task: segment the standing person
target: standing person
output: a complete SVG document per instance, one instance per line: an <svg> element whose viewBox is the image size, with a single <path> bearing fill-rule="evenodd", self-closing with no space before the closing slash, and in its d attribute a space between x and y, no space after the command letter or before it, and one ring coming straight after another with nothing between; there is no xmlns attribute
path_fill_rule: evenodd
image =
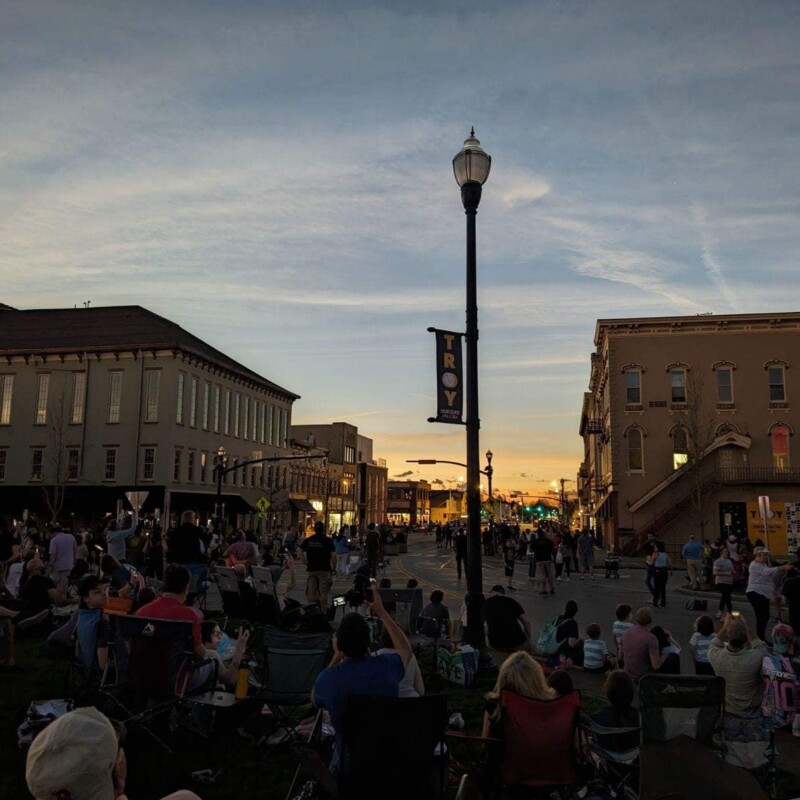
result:
<svg viewBox="0 0 800 800"><path fill-rule="evenodd" d="M753 639L744 619L727 614L722 628L709 645L708 659L716 675L725 679L725 693L723 723L723 732L726 746L724 757L729 764L753 770L766 762L765 753L769 739L769 734L761 708L764 686L762 674L763 660L769 653L767 646L760 638Z"/></svg>
<svg viewBox="0 0 800 800"><path fill-rule="evenodd" d="M467 544L468 540L464 526L459 526L454 537L454 546L457 571L457 578L461 580L462 574L462 569L466 561L467 553Z"/></svg>
<svg viewBox="0 0 800 800"><path fill-rule="evenodd" d="M160 525L156 523L151 530L145 533L146 539L143 548L143 554L145 566L145 574L148 576L155 576L160 582L163 578L164 566L164 553L162 529Z"/></svg>
<svg viewBox="0 0 800 800"><path fill-rule="evenodd" d="M580 580L583 581L587 572L593 582L596 579L593 573L594 559L594 540L588 529L584 529L577 542L578 557L581 576Z"/></svg>
<svg viewBox="0 0 800 800"><path fill-rule="evenodd" d="M576 553L576 541L574 536L569 529L565 529L561 539L561 545L563 549L566 568L567 578L568 580L572 570L578 572L578 567Z"/></svg>
<svg viewBox="0 0 800 800"><path fill-rule="evenodd" d="M111 523L106 531L107 553L121 563L127 562L127 539L131 537L135 533L138 520L137 512L134 508L132 515L123 514L120 519Z"/></svg>
<svg viewBox="0 0 800 800"><path fill-rule="evenodd" d="M381 544L379 532L377 531L375 523L370 523L367 530L365 542L366 556L369 574L371 579L376 576Z"/></svg>
<svg viewBox="0 0 800 800"><path fill-rule="evenodd" d="M505 541L503 553L504 573L507 580L506 588L511 591L516 591L512 584L514 572L516 549L513 539L509 536Z"/></svg>
<svg viewBox="0 0 800 800"><path fill-rule="evenodd" d="M336 565L336 569L337 575L346 576L349 571L350 548L347 536L342 532L336 539L335 543Z"/></svg>
<svg viewBox="0 0 800 800"><path fill-rule="evenodd" d="M445 543L446 549L450 549L452 547L453 531L452 525L448 524L445 528Z"/></svg>
<svg viewBox="0 0 800 800"><path fill-rule="evenodd" d="M765 640L766 630L770 614L770 605L774 592L774 580L779 573L791 571L793 567L790 563L777 568L770 565L770 553L765 547L759 547L754 550L754 559L749 566L749 573L746 596L754 611L755 615L757 636L759 640Z"/></svg>
<svg viewBox="0 0 800 800"><path fill-rule="evenodd" d="M540 583L540 595L547 597L555 595L554 584L555 572L555 568L553 560L554 554L554 549L552 541L545 534L541 528L533 542L533 549L536 567L536 576Z"/></svg>
<svg viewBox="0 0 800 800"><path fill-rule="evenodd" d="M652 558L655 549L656 541L654 533L648 533L647 540L644 544L642 550L645 557L645 567L646 573L645 582L647 589L652 596L655 592L654 575L654 568L652 564Z"/></svg>
<svg viewBox="0 0 800 800"><path fill-rule="evenodd" d="M682 546L681 556L685 559L687 571L687 579L690 589L702 589L702 580L703 546L701 542L696 540L694 534L690 534L688 541Z"/></svg>
<svg viewBox="0 0 800 800"><path fill-rule="evenodd" d="M286 552L287 552L294 558L296 555L296 550L298 543L299 536L298 535L297 526L293 525L288 528L283 537L282 546Z"/></svg>
<svg viewBox="0 0 800 800"><path fill-rule="evenodd" d="M73 535L63 530L60 525L56 525L49 543L49 565L52 580L59 591L66 590L68 579L74 567L77 556L77 542Z"/></svg>
<svg viewBox="0 0 800 800"><path fill-rule="evenodd" d="M720 596L719 609L716 616L717 619L722 619L725 611L732 613L733 609L732 606L731 597L733 586L733 578L734 564L730 559L728 549L724 547L719 549L719 556L713 563L712 570L716 585L720 592Z"/></svg>
<svg viewBox="0 0 800 800"><path fill-rule="evenodd" d="M659 607L659 601L662 608L666 608L666 589L671 569L671 564L663 542L657 542L653 554L650 559L654 572L654 576L653 607Z"/></svg>
<svg viewBox="0 0 800 800"><path fill-rule="evenodd" d="M303 541L300 546L302 558L307 567L307 583L306 592L309 602L318 604L322 613L327 615L328 607L328 597L332 584L332 574L336 568L336 561L335 550L332 540L326 535L324 523L317 521L314 527L314 534Z"/></svg>
<svg viewBox="0 0 800 800"><path fill-rule="evenodd" d="M167 539L167 561L172 564L197 564L203 562L205 548L203 532L200 527L194 524L194 511L186 510L181 515L181 524L169 533Z"/></svg>

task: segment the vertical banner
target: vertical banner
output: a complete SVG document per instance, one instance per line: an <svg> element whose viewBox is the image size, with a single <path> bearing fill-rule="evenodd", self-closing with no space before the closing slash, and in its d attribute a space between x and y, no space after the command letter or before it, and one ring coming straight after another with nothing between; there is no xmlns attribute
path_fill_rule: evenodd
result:
<svg viewBox="0 0 800 800"><path fill-rule="evenodd" d="M430 418L430 421L455 424L463 424L463 371L462 344L463 334L431 328L429 330L435 333L436 341L437 410L436 418Z"/></svg>

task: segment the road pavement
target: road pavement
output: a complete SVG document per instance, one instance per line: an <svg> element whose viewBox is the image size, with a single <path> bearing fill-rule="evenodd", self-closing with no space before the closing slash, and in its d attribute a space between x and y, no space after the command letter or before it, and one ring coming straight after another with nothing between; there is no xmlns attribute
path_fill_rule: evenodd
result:
<svg viewBox="0 0 800 800"><path fill-rule="evenodd" d="M538 594L535 582L528 580L528 561L517 561L513 583L518 591L509 593L524 607L534 636L563 609L568 600L575 600L579 608L577 618L582 636L586 625L595 621L602 626L602 637L613 651L611 631L616 605L628 602L634 609L648 604L651 596L645 585L645 571L621 567L619 579L605 579L601 558L598 553L597 563L601 565L596 571L594 581L582 581L573 573L572 580L556 582L556 596L545 598ZM466 576L457 579L455 556L453 550L437 549L432 535L413 533L410 538L407 554L391 557L386 576L392 579L393 587L403 587L408 578L416 578L426 597L434 589L442 590L452 616L458 616L466 589ZM653 609L654 623L664 626L684 649L682 656L682 672L693 674L693 667L687 645L694 628L694 621L701 612L687 610L685 606L688 596L674 590L685 584L684 574L676 569L667 588L667 609ZM500 558L483 557L483 589L487 595L494 584L506 584ZM749 603L734 600L734 608L745 614L749 624L755 623ZM709 593L709 612L713 616L717 609L717 597Z"/></svg>

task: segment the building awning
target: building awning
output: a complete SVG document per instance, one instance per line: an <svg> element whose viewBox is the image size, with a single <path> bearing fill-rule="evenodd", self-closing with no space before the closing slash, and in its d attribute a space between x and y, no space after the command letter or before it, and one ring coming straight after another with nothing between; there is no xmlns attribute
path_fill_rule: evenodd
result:
<svg viewBox="0 0 800 800"><path fill-rule="evenodd" d="M609 519L612 515L612 506L613 502L612 498L616 495L616 491L610 491L603 499L592 511L593 516L598 519Z"/></svg>
<svg viewBox="0 0 800 800"><path fill-rule="evenodd" d="M213 510L217 500L216 494L207 492L173 491L170 495L170 503L173 509L179 508L183 510L189 509L200 512ZM220 499L225 507L226 513L247 514L255 511L253 506L239 494L229 494L223 493Z"/></svg>
<svg viewBox="0 0 800 800"><path fill-rule="evenodd" d="M316 510L307 499L300 499L290 498L289 502L296 510L309 514L317 514Z"/></svg>

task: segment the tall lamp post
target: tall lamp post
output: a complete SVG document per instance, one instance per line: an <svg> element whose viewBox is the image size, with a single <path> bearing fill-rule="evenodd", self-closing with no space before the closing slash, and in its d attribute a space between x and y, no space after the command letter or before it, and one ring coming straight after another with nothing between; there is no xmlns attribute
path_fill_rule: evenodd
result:
<svg viewBox="0 0 800 800"><path fill-rule="evenodd" d="M493 500L492 483L493 470L492 463L493 454L491 450L487 450L485 455L487 462L487 466L484 472L488 479L488 493L490 504Z"/></svg>
<svg viewBox="0 0 800 800"><path fill-rule="evenodd" d="M467 375L466 398L466 436L468 539L467 550L467 592L466 596L468 641L477 649L484 651L482 559L480 521L480 490L478 340L477 273L476 256L476 217L483 186L489 175L492 159L481 147L473 128L463 147L453 159L454 178L460 187L466 218L466 365Z"/></svg>
<svg viewBox="0 0 800 800"><path fill-rule="evenodd" d="M223 514L222 491L222 482L227 466L227 454L224 446L220 446L214 459L214 470L216 473L216 512L218 532L222 532Z"/></svg>

